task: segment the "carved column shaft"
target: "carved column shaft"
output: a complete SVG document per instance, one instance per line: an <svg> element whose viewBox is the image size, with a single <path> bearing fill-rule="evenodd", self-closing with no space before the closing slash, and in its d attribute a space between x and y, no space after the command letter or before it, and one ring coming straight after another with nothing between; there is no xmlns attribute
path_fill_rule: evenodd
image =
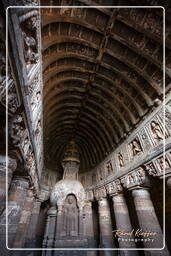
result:
<svg viewBox="0 0 171 256"><path fill-rule="evenodd" d="M104 248L114 248L114 240L112 232L112 224L111 220L110 209L109 204L107 199L103 199L98 201L99 211L99 215L100 233L101 247ZM107 256L114 255L114 252L112 251L103 251L103 255Z"/></svg>
<svg viewBox="0 0 171 256"><path fill-rule="evenodd" d="M36 246L36 231L38 220L39 215L40 211L41 201L35 200L33 204L29 225L29 228L28 226L25 242L25 247L32 248Z"/></svg>
<svg viewBox="0 0 171 256"><path fill-rule="evenodd" d="M79 209L79 236L82 237L83 237L83 209L81 209L83 208Z"/></svg>
<svg viewBox="0 0 171 256"><path fill-rule="evenodd" d="M20 248L25 247L24 245L26 237L28 227L29 227L30 220L33 207L34 200L33 193L31 190L28 190L27 196L21 213L21 217L19 222L16 234L15 239L13 246L15 248ZM34 226L31 227L34 228ZM17 256L17 251L16 254Z"/></svg>
<svg viewBox="0 0 171 256"><path fill-rule="evenodd" d="M116 224L116 228L118 231L127 232L131 232L132 230L132 226L130 221L129 214L127 206L123 193L119 193L121 194L114 194L112 197L114 211ZM128 235L123 237L116 236L118 237L119 247L122 248L136 248L136 246L134 242L130 241L129 238L132 238ZM120 254L128 256L129 255L137 255L137 252L135 251L130 251L126 250L128 251L120 251ZM128 240L129 241L125 241L125 239L128 239ZM115 235L117 235L117 232L115 232Z"/></svg>
<svg viewBox="0 0 171 256"><path fill-rule="evenodd" d="M13 247L14 240L18 226L21 216L21 215L24 205L27 195L27 191L29 186L29 182L27 179L20 177L15 177L12 181L9 192L8 203L8 245L9 247ZM5 219L6 212L5 210L3 216Z"/></svg>
<svg viewBox="0 0 171 256"><path fill-rule="evenodd" d="M161 228L156 215L154 207L152 203L148 189L144 188L135 188L132 192L133 197L138 218L140 227L143 231L148 231L157 233L153 235L149 235L148 237L142 237L147 239L149 238L150 240L145 242L145 239L144 242L144 246L147 248L162 248L163 246L163 236ZM149 251L148 250L147 255L161 255L161 251ZM166 247L162 252L162 255L170 255Z"/></svg>
<svg viewBox="0 0 171 256"><path fill-rule="evenodd" d="M49 228L48 229L47 238L48 236L47 244L47 248L51 248L54 247L55 231L56 224L57 218L57 212L56 207L52 207L48 210L48 214L47 212L49 219L49 221L47 223Z"/></svg>
<svg viewBox="0 0 171 256"><path fill-rule="evenodd" d="M97 247L94 235L94 231L93 214L92 203L90 200L88 203L87 201L84 207L85 217L86 215L85 224L85 234L88 239L88 247L91 248L95 248ZM88 256L93 256L97 255L97 252L95 251L89 251L88 254Z"/></svg>
<svg viewBox="0 0 171 256"><path fill-rule="evenodd" d="M86 238L87 236L89 240L89 244L92 244L93 246L94 242L94 236L93 221L92 203L93 202L86 202L85 207L84 205L84 210L86 217L85 230Z"/></svg>

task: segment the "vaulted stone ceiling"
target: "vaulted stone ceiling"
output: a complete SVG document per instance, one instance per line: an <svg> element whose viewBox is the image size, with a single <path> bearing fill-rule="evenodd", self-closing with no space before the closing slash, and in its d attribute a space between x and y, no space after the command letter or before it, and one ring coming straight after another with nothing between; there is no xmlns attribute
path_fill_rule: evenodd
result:
<svg viewBox="0 0 171 256"><path fill-rule="evenodd" d="M139 123L152 109L158 99L162 100L163 94L162 68L163 54L162 38L163 26L162 9L141 9L103 8L99 7L105 1L51 1L43 0L40 5L79 6L97 5L97 8L48 8L42 9L42 43L43 65L44 99L44 142L46 165L53 166L60 162L66 145L73 137L78 145L81 163L81 171L88 170L104 159ZM171 33L168 26L166 26L166 85L169 85L171 70L169 60L171 56ZM110 1L104 3L110 5L121 5L121 1ZM136 1L122 1L122 5L136 5ZM152 4L156 5L156 1L146 1L147 5ZM170 11L166 2L166 12Z"/></svg>

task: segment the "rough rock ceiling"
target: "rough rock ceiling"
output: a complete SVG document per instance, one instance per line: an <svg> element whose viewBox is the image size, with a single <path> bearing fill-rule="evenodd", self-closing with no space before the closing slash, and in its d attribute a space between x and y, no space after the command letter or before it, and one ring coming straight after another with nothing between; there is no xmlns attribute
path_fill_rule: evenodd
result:
<svg viewBox="0 0 171 256"><path fill-rule="evenodd" d="M46 165L53 166L60 162L66 145L70 139L74 138L79 148L81 164L81 170L87 170L102 161L108 153L112 151L136 126L139 122L152 108L156 99L162 99L162 62L163 58L162 37L163 30L162 15L163 9L111 9L99 8L100 1L49 1L45 0L40 3L45 6L54 5L73 6L80 6L97 5L97 8L50 8L42 9L42 43L43 65L44 95L44 142ZM166 29L166 85L169 84L169 76L171 72L169 60L171 56L171 34L168 26ZM108 1L107 5L121 5L119 1ZM136 5L135 1L126 1L126 5Z"/></svg>

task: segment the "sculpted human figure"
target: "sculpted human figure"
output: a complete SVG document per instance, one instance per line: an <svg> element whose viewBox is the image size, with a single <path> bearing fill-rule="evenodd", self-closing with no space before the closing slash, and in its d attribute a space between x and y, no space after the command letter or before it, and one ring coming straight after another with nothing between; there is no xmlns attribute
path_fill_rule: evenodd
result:
<svg viewBox="0 0 171 256"><path fill-rule="evenodd" d="M119 152L118 156L119 162L120 167L124 167L124 164L123 155Z"/></svg>
<svg viewBox="0 0 171 256"><path fill-rule="evenodd" d="M136 141L138 140L133 140L131 143L132 150L133 156L140 154L142 151L140 144Z"/></svg>
<svg viewBox="0 0 171 256"><path fill-rule="evenodd" d="M76 201L74 197L75 196L69 195L66 201L66 203L64 209L64 229L66 233L67 236L76 236L78 233L78 210L76 205Z"/></svg>
<svg viewBox="0 0 171 256"><path fill-rule="evenodd" d="M152 121L151 124L151 128L152 134L154 139L159 142L159 141L163 140L163 133L158 123L154 121Z"/></svg>

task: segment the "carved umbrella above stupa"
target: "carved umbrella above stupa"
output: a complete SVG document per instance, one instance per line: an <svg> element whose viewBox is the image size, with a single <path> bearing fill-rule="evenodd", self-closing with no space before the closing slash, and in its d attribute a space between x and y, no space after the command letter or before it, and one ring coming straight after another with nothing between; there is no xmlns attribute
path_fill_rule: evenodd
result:
<svg viewBox="0 0 171 256"><path fill-rule="evenodd" d="M74 140L71 140L67 146L66 147L63 160L62 161L62 166L64 170L63 179L72 179L77 180L78 178L79 165L80 165L79 157L79 153L77 147L77 146Z"/></svg>

